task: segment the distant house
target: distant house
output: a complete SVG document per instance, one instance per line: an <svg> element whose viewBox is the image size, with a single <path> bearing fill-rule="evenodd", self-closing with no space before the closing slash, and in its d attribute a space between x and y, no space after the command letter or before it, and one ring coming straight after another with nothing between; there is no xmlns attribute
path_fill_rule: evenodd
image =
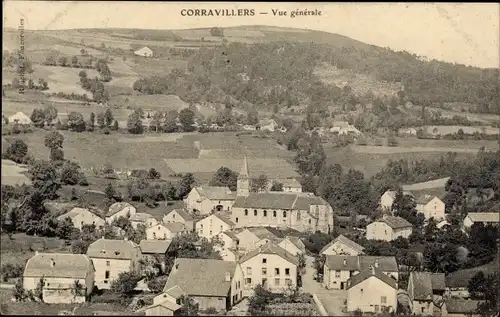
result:
<svg viewBox="0 0 500 317"><path fill-rule="evenodd" d="M391 241L396 239L399 237L408 238L411 234L413 229L413 225L406 220L402 218L388 215L384 215L383 217L367 225L366 232L366 238L369 240L378 240Z"/></svg>
<svg viewBox="0 0 500 317"><path fill-rule="evenodd" d="M482 301L475 300L453 299L445 299L442 309L441 316L454 317L475 317L480 315L476 313L478 305Z"/></svg>
<svg viewBox="0 0 500 317"><path fill-rule="evenodd" d="M304 243L302 241L299 237L291 236L287 236L281 240L277 245L293 255L297 256L301 254L305 254L306 250Z"/></svg>
<svg viewBox="0 0 500 317"><path fill-rule="evenodd" d="M256 129L257 128L253 125L243 125L242 128L243 130L248 131L255 131Z"/></svg>
<svg viewBox="0 0 500 317"><path fill-rule="evenodd" d="M152 261L160 261L163 271L165 268L165 262L166 254L171 244L171 240L141 240L139 244L140 250L141 248L142 259L147 261L151 260Z"/></svg>
<svg viewBox="0 0 500 317"><path fill-rule="evenodd" d="M228 216L221 214L213 214L199 221L195 225L196 229L195 229L199 236L205 238L210 239L215 236L222 232L233 229L235 225Z"/></svg>
<svg viewBox="0 0 500 317"><path fill-rule="evenodd" d="M93 263L88 256L81 254L57 253L40 253L36 252L34 256L27 260L23 275L23 286L26 291L35 291L42 278L44 283L42 289L44 302L51 304L76 303L83 303L93 291L95 272ZM75 285L76 281L81 285L78 291Z"/></svg>
<svg viewBox="0 0 500 317"><path fill-rule="evenodd" d="M241 301L243 294L242 290L243 274L240 265L234 262L210 259L197 259L177 258L174 263L172 270L165 285L163 293L166 293L174 287L178 287L183 293L192 298L199 304L199 310L205 310L212 308L218 311L226 311L231 309L233 305Z"/></svg>
<svg viewBox="0 0 500 317"><path fill-rule="evenodd" d="M401 132L405 135L410 136L416 136L417 134L417 130L414 128L408 128L404 130Z"/></svg>
<svg viewBox="0 0 500 317"><path fill-rule="evenodd" d="M266 244L272 241L278 243L279 241L279 237L275 233L270 231L271 229L267 227L248 227L238 232L236 235L239 239L240 242L239 247L247 251L255 250L261 246Z"/></svg>
<svg viewBox="0 0 500 317"><path fill-rule="evenodd" d="M139 224L144 225L146 228L149 227L156 225L158 222L153 216L147 213L136 213L130 217L130 221L133 228L136 229Z"/></svg>
<svg viewBox="0 0 500 317"><path fill-rule="evenodd" d="M142 48L135 51L134 50L134 55L145 57L152 57L153 55L153 51L148 47L146 46Z"/></svg>
<svg viewBox="0 0 500 317"><path fill-rule="evenodd" d="M183 223L189 231L194 231L195 227L195 221L192 215L187 212L186 210L182 209L174 209L168 212L167 212L163 218L163 223L172 223L174 222Z"/></svg>
<svg viewBox="0 0 500 317"><path fill-rule="evenodd" d="M170 240L185 233L189 232L188 228L182 223L159 223L151 227L146 228L146 234L147 240Z"/></svg>
<svg viewBox="0 0 500 317"><path fill-rule="evenodd" d="M275 181L282 184L283 189L281 190L284 192L302 192L302 185L296 179L292 178L289 178L285 179L277 179L273 181ZM268 185L268 190L270 190L273 184L273 182L269 182Z"/></svg>
<svg viewBox="0 0 500 317"><path fill-rule="evenodd" d="M346 135L350 134L355 135L360 135L361 133L359 130L352 125L345 121L334 121L329 131L332 133L335 133L341 135Z"/></svg>
<svg viewBox="0 0 500 317"><path fill-rule="evenodd" d="M297 286L298 262L298 258L284 249L271 242L252 251L250 251L242 255L239 262L243 271L244 281L244 296L251 296L256 285L261 285L266 289L272 292L283 293L286 289Z"/></svg>
<svg viewBox="0 0 500 317"><path fill-rule="evenodd" d="M95 214L86 208L75 207L66 213L56 218L59 222L66 218L70 218L73 223L74 227L81 230L84 225L95 225L95 229L102 229L105 225L105 220Z"/></svg>
<svg viewBox="0 0 500 317"><path fill-rule="evenodd" d="M116 202L110 206L107 213L106 214L105 219L106 223L111 224L115 220L116 220L121 217L130 217L136 214L136 208L130 204L126 202Z"/></svg>
<svg viewBox="0 0 500 317"><path fill-rule="evenodd" d="M67 126L69 121L69 113L58 113L56 122L57 122L63 126Z"/></svg>
<svg viewBox="0 0 500 317"><path fill-rule="evenodd" d="M222 242L223 246L221 247L217 246L216 248L220 250L220 251L226 249L231 249L233 250L239 248L239 239L237 235L232 231L227 230L227 231L220 232L217 236L220 241Z"/></svg>
<svg viewBox="0 0 500 317"><path fill-rule="evenodd" d="M287 128L283 126L282 125L279 129L280 132L285 133L287 132Z"/></svg>
<svg viewBox="0 0 500 317"><path fill-rule="evenodd" d="M234 203L236 196L237 195L227 187L211 186L199 186L192 189L186 198L185 201L186 206L189 211L198 211L201 215L209 214L213 211L229 211Z"/></svg>
<svg viewBox="0 0 500 317"><path fill-rule="evenodd" d="M392 206L396 198L396 196L397 192L393 190L388 190L381 196L379 204L382 210L389 211L392 209ZM406 191L402 193L405 195L413 196L413 194L407 191Z"/></svg>
<svg viewBox="0 0 500 317"><path fill-rule="evenodd" d="M342 235L339 236L326 245L320 252L321 255L348 255L355 256L363 254L364 247L358 244L353 241Z"/></svg>
<svg viewBox="0 0 500 317"><path fill-rule="evenodd" d="M438 222L436 226L438 229L442 229L446 226L451 224L448 222L449 221L444 220L440 221L439 224Z"/></svg>
<svg viewBox="0 0 500 317"><path fill-rule="evenodd" d="M433 217L437 221L443 220L445 217L445 205L443 201L439 198L435 196L426 194L415 199L416 204L416 208L418 212L424 214L426 221Z"/></svg>
<svg viewBox="0 0 500 317"><path fill-rule="evenodd" d="M148 315L148 308L150 311L149 315L164 316L171 316L167 310L166 313L164 309L159 309L160 311L164 311L160 314L152 314L153 311L152 308L157 305L162 304L167 301L166 305L161 305L166 307L170 312L171 310L175 316L175 312L183 304L182 300L182 296L186 295L184 291L177 285L165 291L161 294L154 297L153 300L153 305L146 309L146 315ZM170 303L174 303L180 306L179 307L171 305Z"/></svg>
<svg viewBox="0 0 500 317"><path fill-rule="evenodd" d="M364 313L396 312L398 302L397 299L397 285L396 281L382 272L379 268L373 266L365 269L347 280L347 311L352 312L359 310Z"/></svg>
<svg viewBox="0 0 500 317"><path fill-rule="evenodd" d="M273 119L269 119L265 118L267 119L261 119L258 124L258 128L257 129L261 131L267 131L274 132L275 130L278 126L277 122Z"/></svg>
<svg viewBox="0 0 500 317"><path fill-rule="evenodd" d="M413 270L410 274L408 282L408 294L411 302L410 305L413 314L423 316L432 316L441 312L441 308L443 304L443 298L446 289L445 280L445 274L441 273L419 272Z"/></svg>
<svg viewBox="0 0 500 317"><path fill-rule="evenodd" d="M498 226L498 225L500 221L500 214L497 212L478 212L472 213L472 212L467 214L463 221L463 227L466 229L470 229L474 223L482 223L485 225L494 225Z"/></svg>
<svg viewBox="0 0 500 317"><path fill-rule="evenodd" d="M110 289L112 281L118 278L119 274L125 272L132 272L139 273L141 269L140 262L142 256L140 247L131 241L126 240L113 240L101 238L90 244L87 250L87 255L92 261L95 268L95 285L100 289Z"/></svg>
<svg viewBox="0 0 500 317"><path fill-rule="evenodd" d="M148 316L175 316L182 306L176 303L169 300L165 300L161 302L156 304L153 304L145 308L140 310L140 311L144 311L145 315Z"/></svg>
<svg viewBox="0 0 500 317"><path fill-rule="evenodd" d="M22 112L18 112L13 115L8 117L8 120L9 124L14 124L16 123L22 125L30 125L33 123L29 117Z"/></svg>
<svg viewBox="0 0 500 317"><path fill-rule="evenodd" d="M324 267L323 286L329 289L346 289L348 279L371 266L381 270L385 274L392 278L397 282L399 277L398 266L395 257L383 256L354 256L332 255L327 255Z"/></svg>

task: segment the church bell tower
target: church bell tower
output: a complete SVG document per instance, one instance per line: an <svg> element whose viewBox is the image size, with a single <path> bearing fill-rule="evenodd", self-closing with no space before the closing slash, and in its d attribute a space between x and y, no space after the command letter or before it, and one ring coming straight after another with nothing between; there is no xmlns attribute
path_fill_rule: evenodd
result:
<svg viewBox="0 0 500 317"><path fill-rule="evenodd" d="M248 196L250 191L250 182L248 170L247 157L245 156L244 158L243 165L237 179L237 196Z"/></svg>

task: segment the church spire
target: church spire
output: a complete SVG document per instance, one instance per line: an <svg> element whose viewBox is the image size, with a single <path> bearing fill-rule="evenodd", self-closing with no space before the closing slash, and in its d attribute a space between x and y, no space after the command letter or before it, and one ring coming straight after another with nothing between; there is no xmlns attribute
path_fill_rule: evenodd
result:
<svg viewBox="0 0 500 317"><path fill-rule="evenodd" d="M247 159L246 154L243 161L243 165L240 172L239 177L240 178L249 178L248 169Z"/></svg>

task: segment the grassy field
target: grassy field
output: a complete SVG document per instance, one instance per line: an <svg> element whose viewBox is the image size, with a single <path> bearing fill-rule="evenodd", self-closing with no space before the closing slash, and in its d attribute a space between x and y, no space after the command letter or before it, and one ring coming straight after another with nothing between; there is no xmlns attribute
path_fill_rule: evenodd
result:
<svg viewBox="0 0 500 317"><path fill-rule="evenodd" d="M27 168L18 165L11 161L2 160L1 169L2 167L1 178L2 184L11 185L11 186L20 185L24 183L30 184L30 180L28 178L25 174Z"/></svg>
<svg viewBox="0 0 500 317"><path fill-rule="evenodd" d="M499 148L497 141L487 140L471 140L463 141L449 140L445 140L419 139L415 137L409 138L397 138L398 146L400 148L410 148L414 147L419 148L428 148L441 149L443 148L448 150L467 149L474 150L476 151L483 146L487 149L495 150Z"/></svg>
<svg viewBox="0 0 500 317"><path fill-rule="evenodd" d="M456 125L446 126L439 126L433 125L435 126L427 126L427 133L433 134L435 135L440 134L442 135L456 133L461 129L462 129L464 133L468 134L472 134L476 132L491 135L499 135L499 128L494 128L490 126L460 126Z"/></svg>
<svg viewBox="0 0 500 317"><path fill-rule="evenodd" d="M179 111L189 106L186 102L182 101L179 97L172 95L136 95L126 96L122 95L120 96L115 96L111 98L110 103L112 105L121 105L122 107L141 108L146 112L151 111L160 111L164 113L171 110Z"/></svg>
<svg viewBox="0 0 500 317"><path fill-rule="evenodd" d="M455 148L427 147L400 147L378 146L352 146L352 150L357 153L374 154L386 154L413 153L428 153L437 152L446 153L452 151L452 152L467 153L477 153L478 149L463 148L453 147Z"/></svg>

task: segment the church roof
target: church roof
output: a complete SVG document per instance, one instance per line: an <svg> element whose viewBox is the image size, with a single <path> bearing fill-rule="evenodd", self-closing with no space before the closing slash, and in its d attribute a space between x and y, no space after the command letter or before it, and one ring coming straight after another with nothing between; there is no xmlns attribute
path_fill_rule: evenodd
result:
<svg viewBox="0 0 500 317"><path fill-rule="evenodd" d="M273 209L296 210L309 210L310 205L326 205L327 203L319 197L307 195L300 193L266 192L268 193L251 193L247 196L238 196L235 201L232 207L241 208L250 208Z"/></svg>
<svg viewBox="0 0 500 317"><path fill-rule="evenodd" d="M248 168L247 157L245 156L243 161L243 165L240 171L239 178L249 178Z"/></svg>

